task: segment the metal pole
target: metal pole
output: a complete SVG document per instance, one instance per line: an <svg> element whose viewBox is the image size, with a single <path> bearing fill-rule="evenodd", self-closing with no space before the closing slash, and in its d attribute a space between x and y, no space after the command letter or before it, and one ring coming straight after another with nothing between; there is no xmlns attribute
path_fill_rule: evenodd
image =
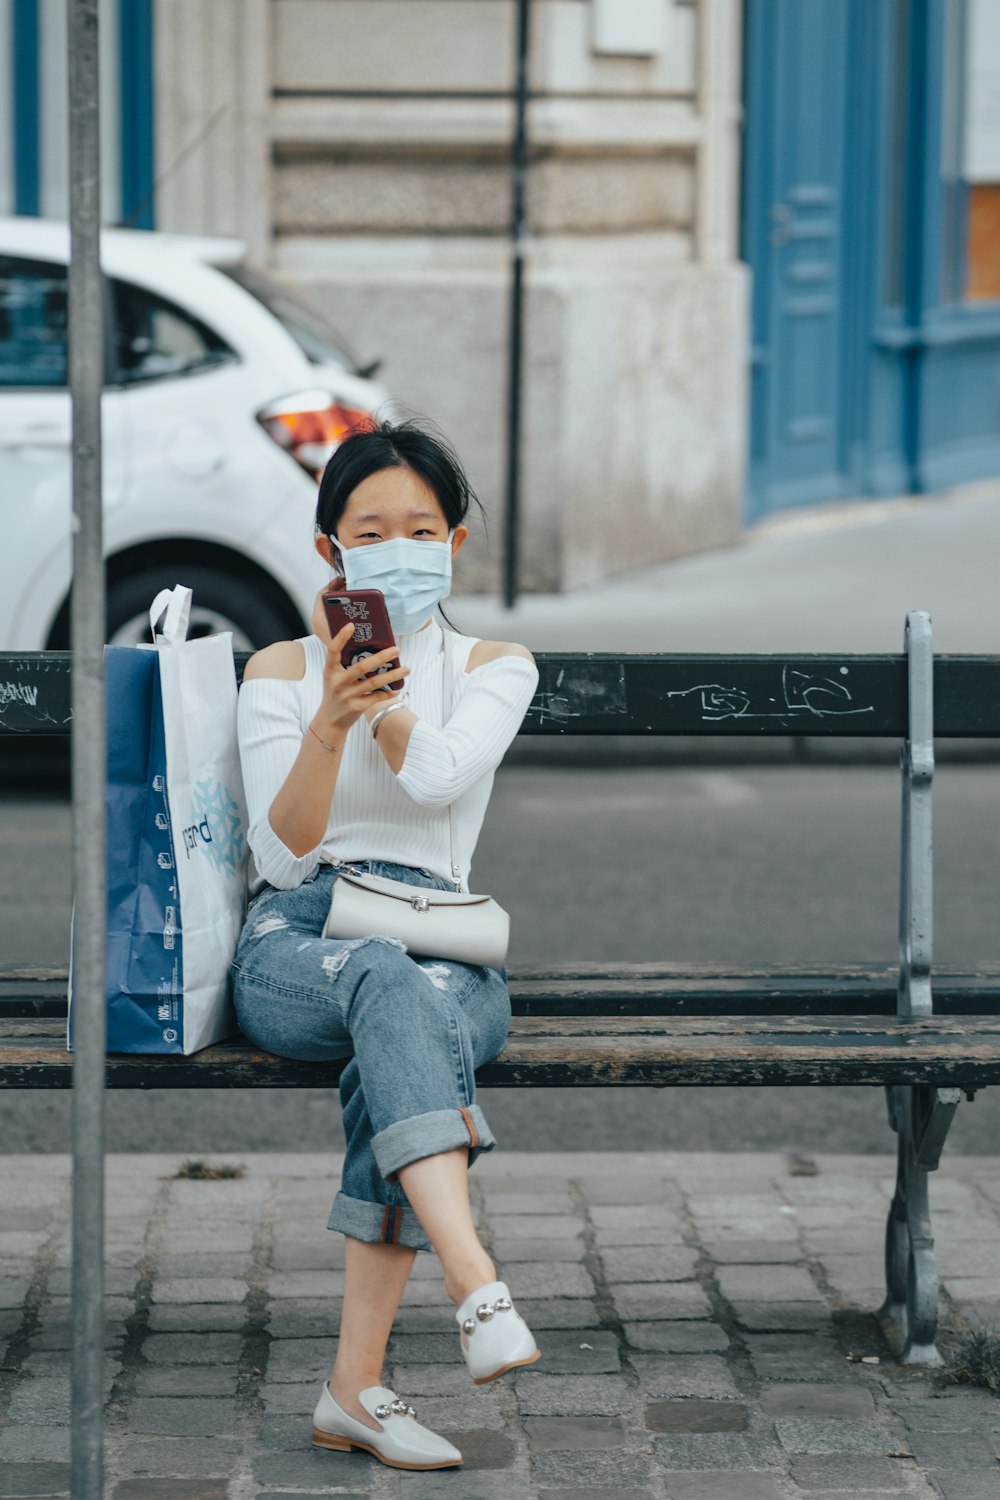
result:
<svg viewBox="0 0 1000 1500"><path fill-rule="evenodd" d="M73 663L72 689L73 883L75 905L73 947L73 1061L72 1368L71 1486L72 1500L101 1500L103 1465L103 1344L105 999L105 783L106 771L103 654L105 614L102 548L101 409L103 330L100 254L98 0L68 0L69 152L70 178L69 357L72 410L72 506L73 578L71 612Z"/></svg>
<svg viewBox="0 0 1000 1500"><path fill-rule="evenodd" d="M518 11L517 24L515 96L515 130L512 145L512 192L511 233L512 255L509 325L507 411L506 495L503 553L503 598L506 608L514 607L519 590L520 450L521 445L524 300L524 271L529 231L527 212L528 147L527 123L530 35L530 0L517 0Z"/></svg>

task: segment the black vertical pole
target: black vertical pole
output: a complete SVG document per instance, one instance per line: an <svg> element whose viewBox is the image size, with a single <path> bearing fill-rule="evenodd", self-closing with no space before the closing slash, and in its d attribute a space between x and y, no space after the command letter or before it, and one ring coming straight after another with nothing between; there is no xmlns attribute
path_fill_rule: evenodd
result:
<svg viewBox="0 0 1000 1500"><path fill-rule="evenodd" d="M72 725L74 1053L72 1103L73 1182L72 1215L71 1500L101 1500L103 1489L103 1343L105 998L105 730L103 662L105 584L102 551L101 415L103 328L100 253L100 190L98 62L98 0L69 0L67 15L69 95L70 228L69 300L69 368L72 415Z"/></svg>
<svg viewBox="0 0 1000 1500"><path fill-rule="evenodd" d="M512 144L512 203L510 232L512 253L508 345L506 488L503 546L503 602L508 609L514 606L519 591L520 451L521 446L524 301L524 272L528 235L527 202L528 150L527 117L530 35L530 0L517 0L517 16L515 99L515 129Z"/></svg>

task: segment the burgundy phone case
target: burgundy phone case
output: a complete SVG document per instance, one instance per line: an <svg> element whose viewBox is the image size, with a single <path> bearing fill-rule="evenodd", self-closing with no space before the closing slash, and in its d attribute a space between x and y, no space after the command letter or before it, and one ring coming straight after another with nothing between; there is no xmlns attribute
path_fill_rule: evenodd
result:
<svg viewBox="0 0 1000 1500"><path fill-rule="evenodd" d="M342 651L341 664L346 668L359 659L376 653L396 644L389 620L382 591L366 590L332 592L324 595L322 600L331 637L335 635L349 622L354 624L355 632ZM398 657L381 670L387 671L399 667ZM398 691L402 683L388 684L392 691Z"/></svg>

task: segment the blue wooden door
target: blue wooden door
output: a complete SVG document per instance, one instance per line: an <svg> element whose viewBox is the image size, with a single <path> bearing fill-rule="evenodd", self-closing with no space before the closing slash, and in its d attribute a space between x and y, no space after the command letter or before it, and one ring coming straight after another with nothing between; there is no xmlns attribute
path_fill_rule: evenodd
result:
<svg viewBox="0 0 1000 1500"><path fill-rule="evenodd" d="M746 0L747 71L744 164L744 257L752 267L750 517L773 509L836 496L851 488L844 470L845 418L850 402L847 338L846 236L851 175L849 114L852 93L849 50L851 0Z"/></svg>

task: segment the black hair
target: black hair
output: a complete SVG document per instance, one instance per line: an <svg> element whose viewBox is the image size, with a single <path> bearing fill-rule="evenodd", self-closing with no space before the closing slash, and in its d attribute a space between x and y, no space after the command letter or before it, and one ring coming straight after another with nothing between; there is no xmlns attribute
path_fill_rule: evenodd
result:
<svg viewBox="0 0 1000 1500"><path fill-rule="evenodd" d="M449 442L426 424L409 419L402 422L374 421L352 432L339 446L328 461L320 481L315 519L316 533L336 540L337 529L351 494L367 477L390 468L408 467L423 480L437 497L449 527L453 529L463 522L473 502L485 516L482 506L472 489L460 460Z"/></svg>

